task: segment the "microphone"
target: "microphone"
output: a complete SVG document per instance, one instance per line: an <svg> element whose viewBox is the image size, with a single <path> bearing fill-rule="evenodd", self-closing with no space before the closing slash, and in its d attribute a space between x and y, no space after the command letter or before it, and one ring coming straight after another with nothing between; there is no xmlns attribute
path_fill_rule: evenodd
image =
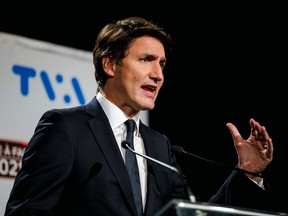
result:
<svg viewBox="0 0 288 216"><path fill-rule="evenodd" d="M124 140L121 142L121 146L125 149L127 150L127 149L133 153L142 157L146 159L154 162L169 169L170 170L178 174L184 182L185 187L187 195L188 195L190 201L192 202L196 202L196 199L188 185L185 180L187 178L179 171L180 170L176 168L163 162L156 159L140 153L138 152L137 152L130 147L130 143L126 140Z"/></svg>
<svg viewBox="0 0 288 216"><path fill-rule="evenodd" d="M241 169L237 167L234 167L230 165L215 161L204 158L194 154L188 152L184 150L185 149L180 146L175 145L171 146L171 150L175 153L181 154L183 153L194 157L205 161L211 163L221 166L227 167L231 169L232 169L245 173L259 177L264 177L261 174L248 171Z"/></svg>

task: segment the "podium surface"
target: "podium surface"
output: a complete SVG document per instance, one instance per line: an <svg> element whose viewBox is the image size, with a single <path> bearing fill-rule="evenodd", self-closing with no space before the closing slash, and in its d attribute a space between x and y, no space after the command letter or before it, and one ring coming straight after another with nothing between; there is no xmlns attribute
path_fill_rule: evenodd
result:
<svg viewBox="0 0 288 216"><path fill-rule="evenodd" d="M286 213L271 212L241 208L234 207L230 207L212 204L210 203L196 203L198 202L193 203L188 201L173 199L175 200L172 200L168 203L158 212L153 216L211 216L244 216L242 215L249 216L287 216L288 214Z"/></svg>

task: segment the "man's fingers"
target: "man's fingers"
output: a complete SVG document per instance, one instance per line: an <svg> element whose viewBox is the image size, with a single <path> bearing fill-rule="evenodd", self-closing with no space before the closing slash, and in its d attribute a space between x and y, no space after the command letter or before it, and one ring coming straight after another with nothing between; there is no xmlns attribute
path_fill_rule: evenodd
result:
<svg viewBox="0 0 288 216"><path fill-rule="evenodd" d="M242 139L241 135L238 130L236 126L235 125L231 123L227 123L226 125L228 128L230 132L230 133L232 136L234 142L240 142Z"/></svg>

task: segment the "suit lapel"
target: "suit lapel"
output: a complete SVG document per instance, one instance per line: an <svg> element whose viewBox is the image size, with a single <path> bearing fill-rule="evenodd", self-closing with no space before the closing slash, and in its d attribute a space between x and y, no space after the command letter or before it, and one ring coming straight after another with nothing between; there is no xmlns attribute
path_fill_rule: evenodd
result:
<svg viewBox="0 0 288 216"><path fill-rule="evenodd" d="M94 117L88 121L88 123L97 142L97 143L102 151L105 158L119 184L122 191L131 207L136 215L136 207L134 203L133 195L129 177L128 173L117 143L107 117L106 116L102 108L95 97L87 106L87 112Z"/></svg>
<svg viewBox="0 0 288 216"><path fill-rule="evenodd" d="M145 211L145 215L152 215L155 207L155 203L157 203L157 199L155 195L156 195L157 186L159 182L157 182L158 177L156 176L160 173L156 170L155 162L148 160L147 161L147 170L148 174L147 183L147 193ZM140 126L140 130L141 136L145 145L146 156L147 155L153 158L157 159L157 151L160 149L157 149L158 143L157 145L155 138L156 140L155 134L151 133L151 130L146 126L141 123ZM162 193L161 188L160 189L160 193Z"/></svg>
<svg viewBox="0 0 288 216"><path fill-rule="evenodd" d="M171 184L170 183L170 177L169 173L172 172L166 168L156 164L152 161L147 160L147 168L148 172L147 185L147 196L145 209L147 209L144 215L152 215L155 208L159 208L159 202L157 196L165 197L165 195L170 189ZM169 163L169 159L167 157L167 144L163 142L162 137L157 134L152 130L146 126L141 123L140 126L140 131L143 141L145 144L145 150L147 155L151 157L161 161L165 163ZM157 192L159 194L156 196ZM158 203L157 205L154 204Z"/></svg>

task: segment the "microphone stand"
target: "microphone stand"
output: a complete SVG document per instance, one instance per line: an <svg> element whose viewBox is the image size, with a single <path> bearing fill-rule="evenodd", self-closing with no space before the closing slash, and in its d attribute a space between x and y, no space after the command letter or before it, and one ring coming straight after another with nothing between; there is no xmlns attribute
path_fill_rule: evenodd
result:
<svg viewBox="0 0 288 216"><path fill-rule="evenodd" d="M196 199L188 185L186 179L185 175L184 175L176 168L165 163L148 156L135 151L128 145L131 144L127 141L125 139L121 144L123 148L127 149L135 154L140 156L144 158L152 161L169 169L177 173L181 177L184 182L185 187L187 195L189 199L192 203L195 203L196 201Z"/></svg>
<svg viewBox="0 0 288 216"><path fill-rule="evenodd" d="M232 169L233 170L235 170L252 175L259 177L263 177L261 173L256 173L252 172L236 167L230 166L230 165L215 161L207 159L191 153L186 151L180 146L173 145L171 148L172 151L176 153L181 154L183 153L194 157L207 162L220 166Z"/></svg>

